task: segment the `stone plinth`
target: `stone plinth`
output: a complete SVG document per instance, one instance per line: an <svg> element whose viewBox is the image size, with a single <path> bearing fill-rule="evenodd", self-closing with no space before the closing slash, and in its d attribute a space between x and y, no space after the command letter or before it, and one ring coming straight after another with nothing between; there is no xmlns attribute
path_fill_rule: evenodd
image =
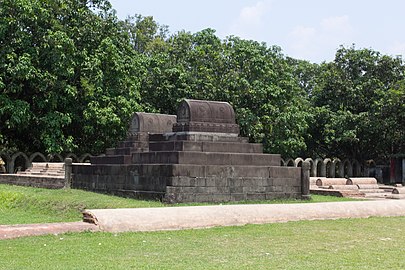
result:
<svg viewBox="0 0 405 270"><path fill-rule="evenodd" d="M301 168L291 167L280 167L281 156L277 154L264 154L262 144L250 144L247 138L239 137L239 127L236 123L233 109L227 102L214 102L190 100L185 100L178 106L177 121L169 131L169 124L159 133L148 132L159 130L140 123L146 119L172 119L160 116L157 118L150 115L135 114L130 134L127 140L119 143L117 148L108 149L105 156L92 158L90 166L73 166L73 187L113 193L133 197L141 197L158 198L170 203L185 202L213 202L251 200L263 200L279 198L302 198Z"/></svg>

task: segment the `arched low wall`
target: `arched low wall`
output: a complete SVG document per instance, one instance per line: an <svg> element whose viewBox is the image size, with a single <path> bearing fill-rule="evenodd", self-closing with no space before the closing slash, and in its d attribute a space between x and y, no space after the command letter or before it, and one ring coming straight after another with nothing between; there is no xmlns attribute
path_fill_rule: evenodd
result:
<svg viewBox="0 0 405 270"><path fill-rule="evenodd" d="M370 160L362 162L354 159L352 160L347 159L341 160L338 158L318 158L314 159L310 158L304 158L298 157L294 159L290 158L282 159L281 166L300 167L304 161L308 161L310 164L310 177L354 177L369 176L370 169L374 168L376 163L374 160Z"/></svg>
<svg viewBox="0 0 405 270"><path fill-rule="evenodd" d="M84 162L94 155L88 153L82 154L79 158L75 153L69 153L64 156L59 154L52 154L46 155L40 152L36 152L31 154L27 154L23 152L16 152L11 155L9 155L3 152L0 152L0 156L3 160L5 164L6 172L9 173L15 173L17 169L16 165L16 161L19 160L20 164L22 160L25 169L29 168L32 164L32 162L63 162L67 158L71 158L75 162Z"/></svg>

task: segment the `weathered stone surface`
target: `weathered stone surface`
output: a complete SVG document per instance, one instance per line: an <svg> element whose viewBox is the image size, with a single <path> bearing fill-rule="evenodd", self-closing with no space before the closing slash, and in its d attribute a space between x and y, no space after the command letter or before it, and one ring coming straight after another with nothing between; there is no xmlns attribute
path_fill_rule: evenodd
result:
<svg viewBox="0 0 405 270"><path fill-rule="evenodd" d="M392 192L392 194L405 194L405 187L396 187L398 188L394 188Z"/></svg>
<svg viewBox="0 0 405 270"><path fill-rule="evenodd" d="M405 216L405 201L401 200L393 200L391 201L366 201L344 202L313 203L307 204L283 204L229 205L150 208L126 209L106 209L86 210L83 214L92 217L93 222L96 221L101 230L111 232L145 231L172 230L213 227L218 226L237 226L249 224L257 224L305 220L316 220L346 218L367 218L373 216ZM230 196L231 200L239 201L248 198L246 197L262 199L263 195L247 194L234 194ZM199 201L210 201L212 196L200 195ZM191 196L187 198L192 200L196 198L187 194L182 196Z"/></svg>
<svg viewBox="0 0 405 270"><path fill-rule="evenodd" d="M166 132L169 125L161 125L156 129L150 127L156 119L165 119L156 115L144 114L135 114L130 134L126 141L119 143L117 148L107 149L107 155L91 158L91 166L73 166L73 187L113 193L136 197L144 196L158 198L168 202L203 202L246 200L259 200L281 198L302 198L301 168L291 167L280 167L281 157L277 154L262 154L263 148L261 144L249 144L247 138L238 137L239 128L235 121L235 116L232 108L228 103L220 102L184 100L179 107L177 123L173 128L173 132Z"/></svg>
<svg viewBox="0 0 405 270"><path fill-rule="evenodd" d="M319 186L328 186L326 187L333 185L346 185L347 183L347 179L345 178L321 178L316 180L316 185Z"/></svg>
<svg viewBox="0 0 405 270"><path fill-rule="evenodd" d="M239 127L236 123L234 110L230 104L226 102L211 101L195 100L185 99L179 105L177 113L177 122L173 127L173 132L186 131L206 132L221 133L228 133L239 134Z"/></svg>
<svg viewBox="0 0 405 270"><path fill-rule="evenodd" d="M224 165L243 165L250 166L248 165L265 166L274 166L278 165L280 159L279 155L263 154L237 153L199 152L171 151L161 151L155 152L132 153L132 163L139 164L179 164ZM116 161L111 157L111 163Z"/></svg>
<svg viewBox="0 0 405 270"><path fill-rule="evenodd" d="M129 135L134 135L141 132L146 133L161 133L170 132L173 126L176 122L176 117L177 116L173 115L150 113L137 112L133 114L132 118L128 132Z"/></svg>
<svg viewBox="0 0 405 270"><path fill-rule="evenodd" d="M263 149L262 144L252 143L228 142L215 142L193 141L161 141L157 142L151 142L149 145L149 151L186 151L197 152L217 152L240 153L262 153Z"/></svg>
<svg viewBox="0 0 405 270"><path fill-rule="evenodd" d="M318 179L323 180L321 179L326 179L326 177L310 177L310 184L311 186L315 186L316 184L316 182Z"/></svg>
<svg viewBox="0 0 405 270"><path fill-rule="evenodd" d="M357 190L360 188L356 185L331 185L327 188L331 189L344 190Z"/></svg>
<svg viewBox="0 0 405 270"><path fill-rule="evenodd" d="M356 186L360 189L365 190L363 189L374 190L379 190L379 186L376 184L357 184Z"/></svg>
<svg viewBox="0 0 405 270"><path fill-rule="evenodd" d="M64 176L41 175L30 175L10 174L0 174L0 183L5 184L36 187L43 188L55 189L59 189L65 187L65 181Z"/></svg>
<svg viewBox="0 0 405 270"><path fill-rule="evenodd" d="M346 184L349 185L367 184L372 184L377 185L377 179L375 178L369 177L365 178L367 177L362 178L358 177L352 177L348 179L347 178Z"/></svg>

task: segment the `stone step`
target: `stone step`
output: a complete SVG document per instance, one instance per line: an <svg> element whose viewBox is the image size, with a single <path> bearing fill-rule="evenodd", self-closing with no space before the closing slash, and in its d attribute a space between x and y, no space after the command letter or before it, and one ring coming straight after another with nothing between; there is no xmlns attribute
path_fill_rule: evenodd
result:
<svg viewBox="0 0 405 270"><path fill-rule="evenodd" d="M364 193L375 193L373 194L382 193L387 193L384 190L380 189L359 189L359 192Z"/></svg>
<svg viewBox="0 0 405 270"><path fill-rule="evenodd" d="M141 152L146 152L150 149L146 148L136 148L124 147L122 148L108 148L106 151L106 155L109 156L114 155L112 156L119 155L132 155L132 153Z"/></svg>
<svg viewBox="0 0 405 270"><path fill-rule="evenodd" d="M122 141L118 143L117 148L136 148L134 149L143 148L148 148L149 144L149 142L145 141Z"/></svg>
<svg viewBox="0 0 405 270"><path fill-rule="evenodd" d="M268 166L276 166L280 164L281 155L275 154L262 154L240 153L231 153L209 152L174 152L176 151L166 152L152 152L136 153L132 154L132 163L137 164L190 164L213 165L235 165Z"/></svg>
<svg viewBox="0 0 405 270"><path fill-rule="evenodd" d="M299 178L301 173L301 168L293 167L267 166L247 166L241 165L237 166L225 165L205 165L183 164L93 164L90 166L76 166L75 169L78 174L97 175L110 175L116 178L116 175L121 175L128 174L139 177L146 176L155 178L164 177L181 177L185 176L190 177L212 177L235 178L249 178L253 177L286 179L291 178Z"/></svg>
<svg viewBox="0 0 405 270"><path fill-rule="evenodd" d="M262 144L251 143L233 142L206 142L184 141L166 141L162 142L151 142L149 145L149 151L181 151L204 152L216 152L239 153L262 153L263 149Z"/></svg>
<svg viewBox="0 0 405 270"><path fill-rule="evenodd" d="M102 156L94 157L90 157L90 160L92 164L130 164L131 162L131 156L129 155L111 155L107 156Z"/></svg>
<svg viewBox="0 0 405 270"><path fill-rule="evenodd" d="M197 132L181 132L177 133L153 134L149 135L149 142L158 141L195 141L218 142L233 142L248 143L249 139L245 137L240 137L232 135L227 135L224 133L219 133Z"/></svg>

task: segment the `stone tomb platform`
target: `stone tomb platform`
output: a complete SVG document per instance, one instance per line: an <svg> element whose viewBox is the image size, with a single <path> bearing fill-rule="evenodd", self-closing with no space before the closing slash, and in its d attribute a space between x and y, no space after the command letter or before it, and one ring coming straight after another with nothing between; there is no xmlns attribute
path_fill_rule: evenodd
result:
<svg viewBox="0 0 405 270"><path fill-rule="evenodd" d="M72 187L112 193L124 196L158 198L170 203L185 202L218 202L248 200L262 200L280 198L301 198L301 168L279 166L282 158L277 154L264 154L262 145L249 143L247 138L239 137L239 127L236 123L233 109L228 103L190 100L184 100L179 106L177 118L170 130L160 129L156 134L153 122L168 123L167 119L174 116L156 114L148 118L149 124L132 125L127 140L119 143L117 148L107 149L105 156L93 157L89 166L73 166ZM133 122L142 121L142 113L135 113ZM164 127L169 129L170 124Z"/></svg>

